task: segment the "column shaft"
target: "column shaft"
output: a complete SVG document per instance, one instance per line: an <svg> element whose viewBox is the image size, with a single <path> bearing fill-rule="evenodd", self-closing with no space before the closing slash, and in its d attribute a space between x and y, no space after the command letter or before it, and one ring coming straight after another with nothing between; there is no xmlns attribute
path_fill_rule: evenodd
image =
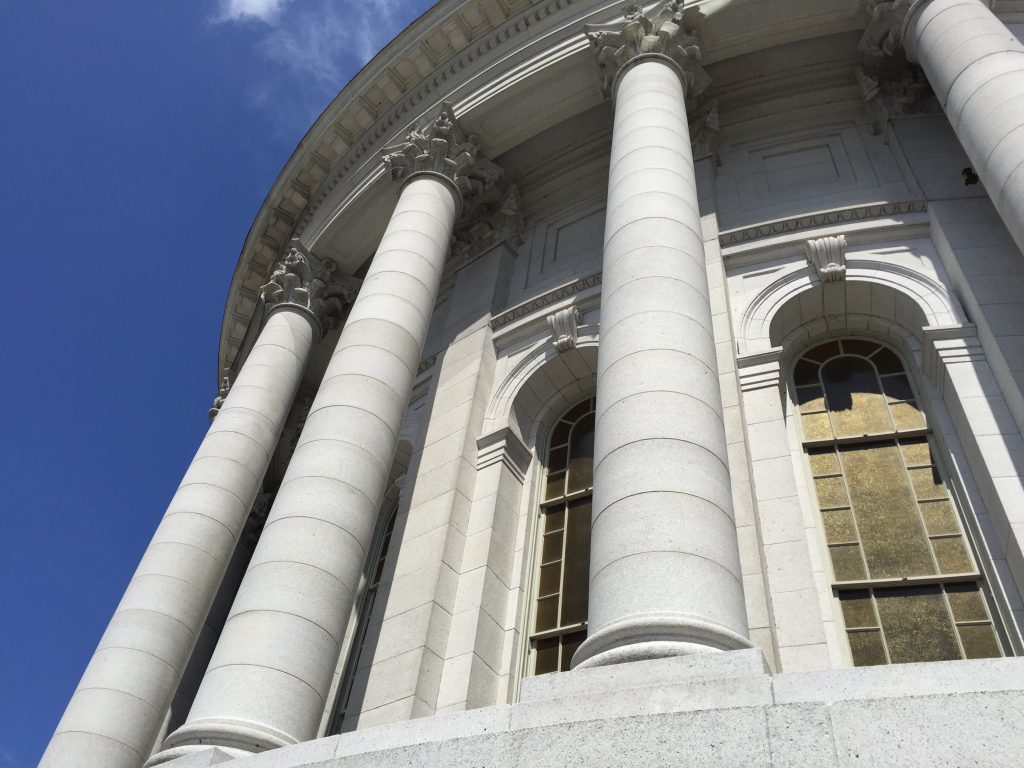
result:
<svg viewBox="0 0 1024 768"><path fill-rule="evenodd" d="M448 182L431 175L415 176L406 184L335 349L209 667L185 725L169 737L153 765L210 744L252 753L315 738L393 459L403 415L407 407L459 205Z"/></svg>
<svg viewBox="0 0 1024 768"><path fill-rule="evenodd" d="M683 88L677 68L664 57L640 57L619 74L613 133L605 235L600 344L598 356L594 500L591 558L589 636L574 658L576 667L749 646L741 580L704 253Z"/></svg>
<svg viewBox="0 0 1024 768"><path fill-rule="evenodd" d="M909 57L921 65L970 161L1018 246L1024 251L1024 46L981 0L926 0L911 10L904 33L904 43Z"/></svg>
<svg viewBox="0 0 1024 768"><path fill-rule="evenodd" d="M309 314L282 306L270 316L161 521L70 702L40 763L51 768L138 768L147 757L203 625L263 479L319 331Z"/></svg>

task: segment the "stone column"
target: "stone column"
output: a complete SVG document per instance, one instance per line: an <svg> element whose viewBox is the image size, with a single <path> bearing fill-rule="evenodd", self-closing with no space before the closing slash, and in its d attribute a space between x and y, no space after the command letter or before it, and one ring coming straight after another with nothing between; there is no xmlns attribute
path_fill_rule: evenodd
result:
<svg viewBox="0 0 1024 768"><path fill-rule="evenodd" d="M866 56L884 58L898 53L901 44L910 60L920 64L967 155L1017 245L1024 251L1024 47L982 0L866 0L871 19L860 45Z"/></svg>
<svg viewBox="0 0 1024 768"><path fill-rule="evenodd" d="M708 288L685 101L686 94L698 95L709 82L699 63L699 41L683 30L682 2L670 2L648 18L637 5L627 10L625 23L587 31L601 62L605 85L615 100L604 251L600 346L598 354L594 500L590 583L589 636L574 658L574 666L583 667L684 654L749 647Z"/></svg>
<svg viewBox="0 0 1024 768"><path fill-rule="evenodd" d="M478 142L463 134L446 104L420 129L414 130L403 144L385 150L385 164L406 183L330 361L215 652L186 723L165 741L165 751L151 760L151 766L215 744L239 755L315 739L386 485L455 224L464 196L494 181L496 169L477 155Z"/></svg>
<svg viewBox="0 0 1024 768"><path fill-rule="evenodd" d="M255 500L315 342L321 337L317 316L324 308L322 270L311 266L309 256L294 248L277 268L263 293L270 314L253 348L225 398L154 535L63 716L40 764L51 768L138 768L149 754Z"/></svg>

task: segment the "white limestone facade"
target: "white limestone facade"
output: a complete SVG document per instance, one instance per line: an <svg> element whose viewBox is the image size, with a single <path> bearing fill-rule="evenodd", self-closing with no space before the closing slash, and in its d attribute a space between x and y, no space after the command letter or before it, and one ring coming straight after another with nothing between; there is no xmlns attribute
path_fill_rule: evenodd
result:
<svg viewBox="0 0 1024 768"><path fill-rule="evenodd" d="M703 0L625 6L621 0L442 0L391 43L339 93L283 169L248 234L227 298L211 427L149 546L41 761L49 768L373 766L896 765L1018 765L1024 750L1024 250L1024 2L1004 0Z"/></svg>

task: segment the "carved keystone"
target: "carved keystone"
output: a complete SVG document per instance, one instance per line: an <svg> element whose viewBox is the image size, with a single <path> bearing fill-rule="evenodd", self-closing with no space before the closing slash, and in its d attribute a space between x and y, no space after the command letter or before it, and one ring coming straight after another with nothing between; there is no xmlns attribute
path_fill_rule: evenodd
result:
<svg viewBox="0 0 1024 768"><path fill-rule="evenodd" d="M667 57L679 65L682 70L687 96L697 97L710 85L710 78L701 64L701 41L693 32L685 29L683 17L685 3L681 0L669 0L649 16L640 4L629 5L624 11L624 20L604 25L586 25L586 34L597 53L602 79L602 89L607 95L612 92L615 78L624 66L641 55L658 54Z"/></svg>
<svg viewBox="0 0 1024 768"><path fill-rule="evenodd" d="M805 247L808 263L814 267L822 283L841 281L845 279L846 273L846 263L845 254L847 245L845 235L831 236L806 241Z"/></svg>
<svg viewBox="0 0 1024 768"><path fill-rule="evenodd" d="M552 346L560 353L576 348L578 339L578 327L580 319L577 307L573 306L552 314L547 317L548 324L552 331L554 338Z"/></svg>

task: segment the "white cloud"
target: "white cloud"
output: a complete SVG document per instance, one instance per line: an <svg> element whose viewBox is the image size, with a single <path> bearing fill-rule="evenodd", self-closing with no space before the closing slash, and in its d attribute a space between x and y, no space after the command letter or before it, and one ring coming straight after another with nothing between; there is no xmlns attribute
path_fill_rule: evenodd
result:
<svg viewBox="0 0 1024 768"><path fill-rule="evenodd" d="M265 22L253 28L255 53L264 64L246 89L254 109L266 113L275 125L290 132L307 127L356 72L406 25L431 5L430 0L221 0L222 22L244 22L253 18Z"/></svg>
<svg viewBox="0 0 1024 768"><path fill-rule="evenodd" d="M277 18L279 13L288 0L220 0L221 10L220 21L240 21L248 19L257 19L269 23L273 22Z"/></svg>

